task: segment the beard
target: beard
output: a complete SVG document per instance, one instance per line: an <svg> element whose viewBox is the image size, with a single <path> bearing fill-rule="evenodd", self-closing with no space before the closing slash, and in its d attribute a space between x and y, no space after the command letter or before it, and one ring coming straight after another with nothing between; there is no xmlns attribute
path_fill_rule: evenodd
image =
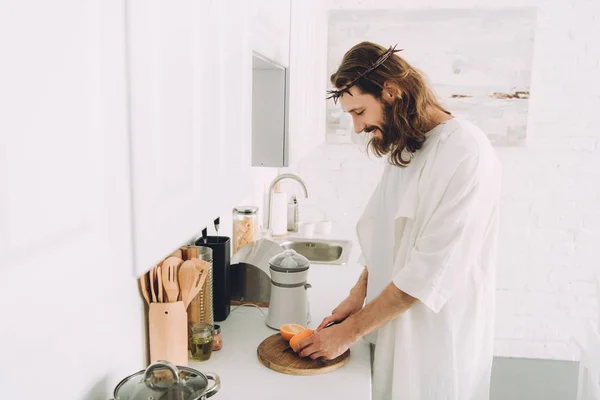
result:
<svg viewBox="0 0 600 400"><path fill-rule="evenodd" d="M382 104L383 112L383 121L381 126L373 125L369 126L364 130L367 134L371 134L368 146L379 157L386 155L392 150L392 146L397 140L402 129L403 128L394 122L398 119L394 118L394 108L392 104L384 103ZM373 130L378 130L381 134L377 136L372 135Z"/></svg>
<svg viewBox="0 0 600 400"><path fill-rule="evenodd" d="M416 118L412 116L416 113L401 103L401 99L397 99L391 104L383 103L383 121L381 126L369 126L364 130L371 132L376 129L380 130L381 136L372 136L368 143L368 151L372 151L378 157L388 156L391 164L401 167L407 166L410 162L415 151L421 148L426 139L426 133L421 131L421 129L415 126Z"/></svg>

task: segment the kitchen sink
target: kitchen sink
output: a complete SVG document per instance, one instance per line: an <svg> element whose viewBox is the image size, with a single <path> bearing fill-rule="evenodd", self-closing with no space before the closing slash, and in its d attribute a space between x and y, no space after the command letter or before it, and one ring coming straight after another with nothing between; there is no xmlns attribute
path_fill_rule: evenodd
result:
<svg viewBox="0 0 600 400"><path fill-rule="evenodd" d="M311 263L318 264L343 265L347 263L349 258L352 246L352 242L343 240L315 239L311 238L286 238L277 242L285 249L292 249L307 258Z"/></svg>

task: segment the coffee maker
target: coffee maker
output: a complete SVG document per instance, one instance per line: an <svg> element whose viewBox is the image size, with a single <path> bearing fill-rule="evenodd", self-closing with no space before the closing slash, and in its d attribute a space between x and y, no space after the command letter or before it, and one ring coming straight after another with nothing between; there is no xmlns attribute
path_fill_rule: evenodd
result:
<svg viewBox="0 0 600 400"><path fill-rule="evenodd" d="M271 284L269 308L266 323L270 327L274 329L279 329L282 324L293 323L301 325L306 327L310 322L310 310L307 293L307 289L311 287L307 280L310 263L306 258L292 249L288 249L272 258L269 262L270 266Z"/></svg>

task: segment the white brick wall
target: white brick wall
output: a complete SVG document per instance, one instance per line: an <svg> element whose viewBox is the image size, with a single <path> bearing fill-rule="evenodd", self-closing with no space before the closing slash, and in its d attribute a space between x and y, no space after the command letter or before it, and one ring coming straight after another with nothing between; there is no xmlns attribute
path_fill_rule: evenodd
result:
<svg viewBox="0 0 600 400"><path fill-rule="evenodd" d="M538 23L535 42L527 144L523 147L498 147L497 151L504 167L504 183L498 267L498 300L496 354L502 356L560 359L575 359L579 356L568 341L571 334L580 329L585 318L597 318L598 310L593 279L600 266L600 43L600 9L599 0L548 0L539 2ZM381 163L370 160L352 145L326 144L290 169L300 174L307 182L318 204L336 223L334 234L345 235L350 231L354 240L355 223L379 177ZM332 8L457 7L538 5L536 1L519 2L512 0L489 2L470 0L428 0L409 4L405 2L377 0L332 1Z"/></svg>

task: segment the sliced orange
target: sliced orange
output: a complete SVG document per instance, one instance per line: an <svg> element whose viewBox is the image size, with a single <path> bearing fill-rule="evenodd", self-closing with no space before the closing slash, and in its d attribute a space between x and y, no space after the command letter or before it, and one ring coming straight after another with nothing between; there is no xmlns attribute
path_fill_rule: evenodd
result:
<svg viewBox="0 0 600 400"><path fill-rule="evenodd" d="M304 330L296 334L290 339L289 343L291 348L297 353L298 351L298 346L300 342L314 334L314 331L310 329L304 329Z"/></svg>
<svg viewBox="0 0 600 400"><path fill-rule="evenodd" d="M284 339L289 341L294 335L306 329L304 326L297 324L283 324L280 328L280 333L281 335Z"/></svg>

